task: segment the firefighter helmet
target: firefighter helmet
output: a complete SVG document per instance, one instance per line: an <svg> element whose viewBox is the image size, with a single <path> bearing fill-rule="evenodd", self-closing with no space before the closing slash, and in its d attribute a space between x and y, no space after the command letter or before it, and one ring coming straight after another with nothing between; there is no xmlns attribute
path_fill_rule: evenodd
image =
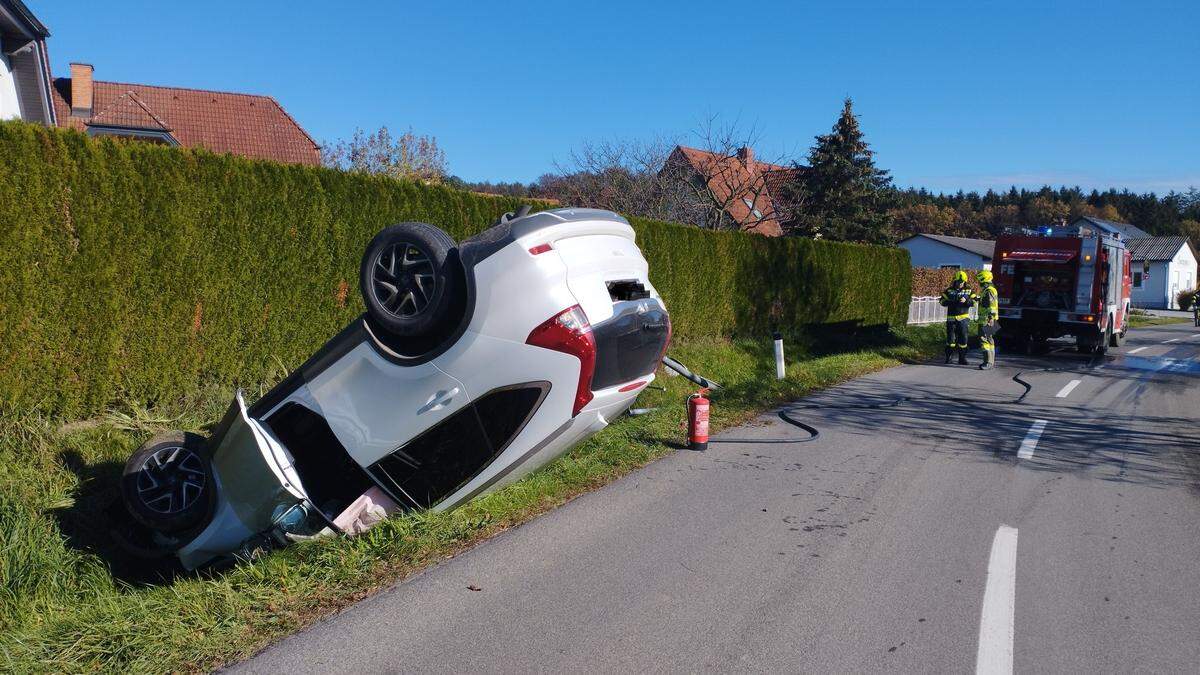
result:
<svg viewBox="0 0 1200 675"><path fill-rule="evenodd" d="M985 269L981 269L976 276L978 282L983 283L991 283L993 280L993 275L991 271Z"/></svg>
<svg viewBox="0 0 1200 675"><path fill-rule="evenodd" d="M954 274L953 281L958 282L966 283L968 279L967 273L965 271L959 270Z"/></svg>

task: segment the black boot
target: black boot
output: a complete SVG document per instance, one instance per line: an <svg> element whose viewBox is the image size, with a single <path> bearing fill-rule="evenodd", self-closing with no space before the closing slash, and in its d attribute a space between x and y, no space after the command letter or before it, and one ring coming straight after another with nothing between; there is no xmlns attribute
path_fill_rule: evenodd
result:
<svg viewBox="0 0 1200 675"><path fill-rule="evenodd" d="M945 364L951 364L952 356L954 351L952 347L947 347L945 351Z"/></svg>
<svg viewBox="0 0 1200 675"><path fill-rule="evenodd" d="M969 365L966 354L967 351L966 348L958 348L958 365Z"/></svg>

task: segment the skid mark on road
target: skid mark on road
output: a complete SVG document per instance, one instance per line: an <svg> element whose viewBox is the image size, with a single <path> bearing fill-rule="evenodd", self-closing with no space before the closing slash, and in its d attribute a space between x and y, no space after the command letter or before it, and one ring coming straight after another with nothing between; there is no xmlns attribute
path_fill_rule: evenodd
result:
<svg viewBox="0 0 1200 675"><path fill-rule="evenodd" d="M1055 396L1059 398L1065 398L1081 383L1080 379L1071 380L1071 381L1060 390Z"/></svg>
<svg viewBox="0 0 1200 675"><path fill-rule="evenodd" d="M1017 454L1019 459L1028 459L1032 458L1038 442L1048 422L1045 420L1037 419L1032 425L1028 431L1019 448Z"/></svg>
<svg viewBox="0 0 1200 675"><path fill-rule="evenodd" d="M981 613L977 654L976 674L1009 675L1013 672L1013 658L1016 562L1018 535L1017 529L1006 525L1001 525L994 536L988 566L986 584Z"/></svg>

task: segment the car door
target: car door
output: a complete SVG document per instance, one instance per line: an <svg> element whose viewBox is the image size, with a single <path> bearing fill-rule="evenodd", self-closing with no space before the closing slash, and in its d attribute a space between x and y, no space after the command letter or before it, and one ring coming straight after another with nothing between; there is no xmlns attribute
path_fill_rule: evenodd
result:
<svg viewBox="0 0 1200 675"><path fill-rule="evenodd" d="M308 383L312 398L337 438L357 463L366 468L404 445L425 431L434 427L470 403L470 398L462 382L442 371L432 362L415 365L399 365L381 354L368 341L364 341Z"/></svg>

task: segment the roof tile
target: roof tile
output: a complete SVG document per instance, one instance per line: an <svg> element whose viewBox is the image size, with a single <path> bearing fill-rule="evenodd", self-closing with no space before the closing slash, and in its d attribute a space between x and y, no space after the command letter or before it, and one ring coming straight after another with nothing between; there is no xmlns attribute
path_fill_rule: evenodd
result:
<svg viewBox="0 0 1200 675"><path fill-rule="evenodd" d="M281 162L315 165L320 163L319 146L274 99L265 96L148 85L95 81L93 109L95 113L90 119L70 115L70 78L59 78L54 81L56 111L60 126L85 131L90 124L161 130L168 128L181 145ZM147 123L147 116L163 127L146 127L136 123Z"/></svg>
<svg viewBox="0 0 1200 675"><path fill-rule="evenodd" d="M773 171L788 171L787 167L754 160L752 169L735 155L728 156L679 145L672 156L678 156L706 180L708 188L719 201L727 203L725 210L743 229L770 236L781 236L782 228L764 176ZM758 211L761 216L756 216L753 211Z"/></svg>
<svg viewBox="0 0 1200 675"><path fill-rule="evenodd" d="M107 107L92 116L89 124L94 125L140 129L149 129L157 131L171 131L169 127L146 106L134 92L128 91L113 100Z"/></svg>
<svg viewBox="0 0 1200 675"><path fill-rule="evenodd" d="M1132 261L1165 261L1172 260L1179 252L1182 247L1188 243L1187 237L1180 235L1175 236L1145 237L1126 239L1126 247L1130 252Z"/></svg>

